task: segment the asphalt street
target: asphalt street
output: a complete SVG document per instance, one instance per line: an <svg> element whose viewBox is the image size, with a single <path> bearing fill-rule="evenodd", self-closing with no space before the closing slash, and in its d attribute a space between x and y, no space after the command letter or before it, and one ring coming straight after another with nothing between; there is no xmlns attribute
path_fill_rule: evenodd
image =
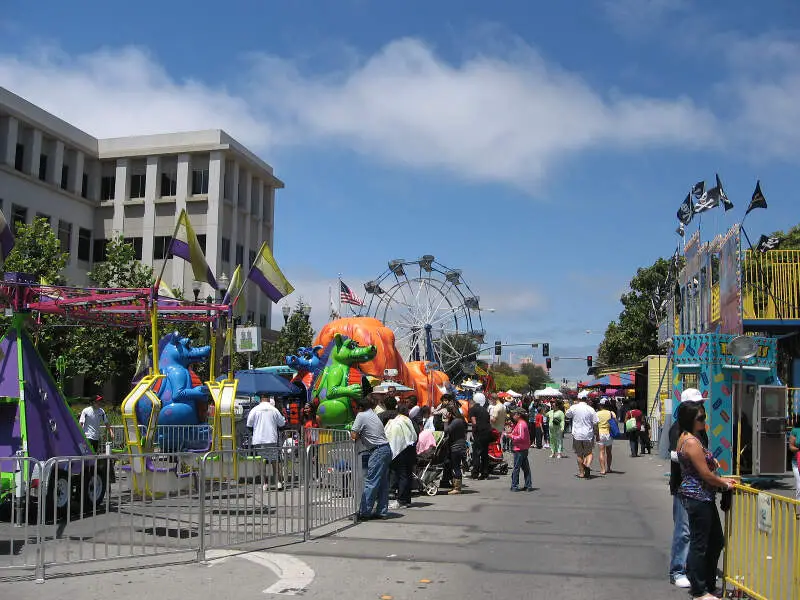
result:
<svg viewBox="0 0 800 600"><path fill-rule="evenodd" d="M532 451L535 492L509 492L510 474L485 481L467 481L468 487L462 496L417 497L411 509L396 512L390 520L366 522L309 542L286 545L267 551L288 556L290 570L304 563L308 568L299 581L300 593L320 600L429 598L440 600L493 597L602 600L645 596L652 600L685 598L687 593L669 585L667 570L671 528L671 504L665 474L669 467L656 455L629 459L625 442L617 442L614 467L617 472L583 481L574 477L576 463L571 453L562 460L549 459L549 450ZM24 600L48 596L84 599L112 595L116 599L202 595L220 598L262 598L280 590L280 568L269 568L269 554L259 557L226 557L210 561L208 565L189 564L52 579L40 586L30 582L0 583L0 596ZM299 591L285 583L285 592Z"/></svg>

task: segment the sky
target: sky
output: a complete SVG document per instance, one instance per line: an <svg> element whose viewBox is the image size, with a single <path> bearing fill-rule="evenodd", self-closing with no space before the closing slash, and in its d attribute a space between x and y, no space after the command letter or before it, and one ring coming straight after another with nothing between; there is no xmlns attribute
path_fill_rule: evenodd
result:
<svg viewBox="0 0 800 600"><path fill-rule="evenodd" d="M287 187L276 195L275 255L285 274L312 309L312 322L318 328L328 316L328 289L340 276L358 293L394 259L432 254L447 267L458 268L480 299L488 342L520 343L549 342L551 355L567 358L594 355L606 326L621 310L619 299L636 269L676 250L676 210L693 183L719 174L735 209L704 214L702 234L705 241L741 219L758 178L770 207L750 214L746 224L751 238L800 222L795 192L800 140L800 4L794 0L695 2L688 0L563 0L559 2L448 0L319 0L210 3L204 0L121 3L6 0L0 19L0 84L99 138L222 127L272 165ZM584 359L554 361L553 378L586 376ZM530 353L514 347L514 358ZM273 323L282 321L276 306Z"/></svg>

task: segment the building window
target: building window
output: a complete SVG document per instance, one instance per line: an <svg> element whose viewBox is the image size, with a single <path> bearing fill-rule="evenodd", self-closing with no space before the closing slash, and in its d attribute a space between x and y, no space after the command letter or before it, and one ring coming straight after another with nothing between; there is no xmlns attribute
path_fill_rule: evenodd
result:
<svg viewBox="0 0 800 600"><path fill-rule="evenodd" d="M161 184L160 197L174 197L177 193L177 178L176 174L161 173Z"/></svg>
<svg viewBox="0 0 800 600"><path fill-rule="evenodd" d="M267 327L267 315L263 313L261 313L259 319L259 325L262 329Z"/></svg>
<svg viewBox="0 0 800 600"><path fill-rule="evenodd" d="M134 250L134 254L136 259L141 261L142 259L143 237L133 237L131 238L125 238L124 241L126 244L130 244Z"/></svg>
<svg viewBox="0 0 800 600"><path fill-rule="evenodd" d="M39 158L39 167L38 176L41 181L46 181L47 175L47 166L48 158L46 154L41 154Z"/></svg>
<svg viewBox="0 0 800 600"><path fill-rule="evenodd" d="M222 262L226 263L230 263L231 243L230 239L223 237L221 241L221 258Z"/></svg>
<svg viewBox="0 0 800 600"><path fill-rule="evenodd" d="M36 218L39 219L44 219L47 223L49 226L51 223L51 216L43 213L37 212L36 214Z"/></svg>
<svg viewBox="0 0 800 600"><path fill-rule="evenodd" d="M250 249L249 254L249 265L247 266L251 267L254 263L256 258L256 251Z"/></svg>
<svg viewBox="0 0 800 600"><path fill-rule="evenodd" d="M24 171L24 159L25 149L23 144L17 142L15 153L15 169L19 171Z"/></svg>
<svg viewBox="0 0 800 600"><path fill-rule="evenodd" d="M115 176L103 176L101 179L101 187L100 200L113 200L115 195Z"/></svg>
<svg viewBox="0 0 800 600"><path fill-rule="evenodd" d="M204 234L201 234L197 235L198 242L204 254L205 254L206 250L206 235Z"/></svg>
<svg viewBox="0 0 800 600"><path fill-rule="evenodd" d="M91 230L85 229L79 227L78 236L78 260L89 262L91 257L92 235Z"/></svg>
<svg viewBox="0 0 800 600"><path fill-rule="evenodd" d="M146 174L132 174L130 181L130 198L134 199L137 198L145 198Z"/></svg>
<svg viewBox="0 0 800 600"><path fill-rule="evenodd" d="M95 263L100 262L104 262L106 259L106 251L108 240L104 239L95 239L93 245L93 260Z"/></svg>
<svg viewBox="0 0 800 600"><path fill-rule="evenodd" d="M209 180L209 173L208 169L197 169L192 172L192 195L208 194Z"/></svg>
<svg viewBox="0 0 800 600"><path fill-rule="evenodd" d="M27 208L14 204L12 204L12 229L15 234L17 234L19 224L22 223L23 224L27 223Z"/></svg>
<svg viewBox="0 0 800 600"><path fill-rule="evenodd" d="M236 247L236 260L235 264L239 265L243 265L244 261L244 249L243 245L237 244Z"/></svg>
<svg viewBox="0 0 800 600"><path fill-rule="evenodd" d="M70 251L72 227L72 224L63 220L59 220L58 227L58 238L61 244L62 252L69 253Z"/></svg>
<svg viewBox="0 0 800 600"><path fill-rule="evenodd" d="M69 172L69 165L62 165L61 178L61 187L64 191L68 189Z"/></svg>
<svg viewBox="0 0 800 600"><path fill-rule="evenodd" d="M81 195L84 199L88 197L88 175L87 173L83 173L82 178L81 191Z"/></svg>
<svg viewBox="0 0 800 600"><path fill-rule="evenodd" d="M170 249L171 236L154 236L153 253L153 260L160 260L169 258L168 253Z"/></svg>

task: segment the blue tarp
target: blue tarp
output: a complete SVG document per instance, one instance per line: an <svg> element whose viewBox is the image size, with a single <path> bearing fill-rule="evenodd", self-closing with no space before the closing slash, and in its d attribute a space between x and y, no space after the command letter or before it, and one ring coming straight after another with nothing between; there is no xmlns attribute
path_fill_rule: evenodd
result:
<svg viewBox="0 0 800 600"><path fill-rule="evenodd" d="M235 372L235 377L239 382L237 390L237 395L248 396L263 394L272 395L305 395L305 390L291 383L284 378L274 374L256 370L243 370ZM219 377L218 381L224 379L224 377Z"/></svg>

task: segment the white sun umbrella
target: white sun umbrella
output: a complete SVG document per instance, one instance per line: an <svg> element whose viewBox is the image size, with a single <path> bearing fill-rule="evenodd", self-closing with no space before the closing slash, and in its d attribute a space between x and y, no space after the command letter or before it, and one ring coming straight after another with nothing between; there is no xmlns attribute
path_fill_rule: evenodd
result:
<svg viewBox="0 0 800 600"><path fill-rule="evenodd" d="M577 396L578 399L584 399L589 397L591 392L588 390L583 389L585 390L580 391Z"/></svg>
<svg viewBox="0 0 800 600"><path fill-rule="evenodd" d="M404 392L413 391L414 388L409 387L397 382L391 381L382 381L379 385L375 386L372 391L378 393L389 393L391 388L393 388L395 392Z"/></svg>
<svg viewBox="0 0 800 600"><path fill-rule="evenodd" d="M562 397L562 393L560 391L553 388L544 388L546 389L536 391L534 394L534 398L551 398Z"/></svg>
<svg viewBox="0 0 800 600"><path fill-rule="evenodd" d="M508 389L506 393L510 396L516 398L518 398L522 396L523 395L517 392L512 389Z"/></svg>

